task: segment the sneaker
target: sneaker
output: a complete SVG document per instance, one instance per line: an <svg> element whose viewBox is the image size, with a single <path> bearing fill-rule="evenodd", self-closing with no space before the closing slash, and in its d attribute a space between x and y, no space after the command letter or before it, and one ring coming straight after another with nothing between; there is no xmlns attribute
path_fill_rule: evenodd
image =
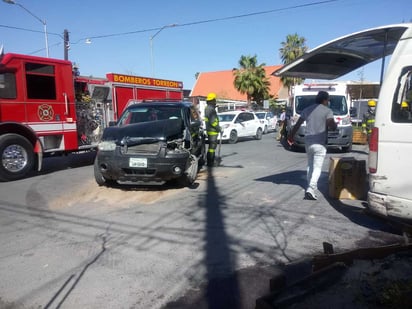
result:
<svg viewBox="0 0 412 309"><path fill-rule="evenodd" d="M304 199L309 200L317 200L317 196L312 192L311 191L307 191L306 190Z"/></svg>

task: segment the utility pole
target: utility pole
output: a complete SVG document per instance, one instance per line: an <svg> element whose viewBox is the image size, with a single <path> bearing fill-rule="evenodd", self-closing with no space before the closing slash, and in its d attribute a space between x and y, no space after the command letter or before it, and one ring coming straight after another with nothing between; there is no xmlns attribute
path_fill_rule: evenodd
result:
<svg viewBox="0 0 412 309"><path fill-rule="evenodd" d="M65 28L63 37L64 41L64 60L68 60L68 52L70 48L69 33L67 29L66 30Z"/></svg>

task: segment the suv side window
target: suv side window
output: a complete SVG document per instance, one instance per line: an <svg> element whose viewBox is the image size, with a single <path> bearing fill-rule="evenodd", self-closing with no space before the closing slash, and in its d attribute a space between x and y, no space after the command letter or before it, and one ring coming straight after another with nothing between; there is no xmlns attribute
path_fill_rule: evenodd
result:
<svg viewBox="0 0 412 309"><path fill-rule="evenodd" d="M254 115L251 113L245 113L245 118L244 116L245 120L246 121L254 120Z"/></svg>
<svg viewBox="0 0 412 309"><path fill-rule="evenodd" d="M245 121L245 116L244 114L246 113L240 113L237 118L236 121L236 123L241 123L239 122Z"/></svg>
<svg viewBox="0 0 412 309"><path fill-rule="evenodd" d="M191 105L190 110L191 116L191 118L192 122L194 120L201 120L199 112L197 106L193 105Z"/></svg>
<svg viewBox="0 0 412 309"><path fill-rule="evenodd" d="M391 117L393 122L402 123L412 123L412 67L407 67L402 70L402 74L399 79L397 89L392 106L392 110Z"/></svg>

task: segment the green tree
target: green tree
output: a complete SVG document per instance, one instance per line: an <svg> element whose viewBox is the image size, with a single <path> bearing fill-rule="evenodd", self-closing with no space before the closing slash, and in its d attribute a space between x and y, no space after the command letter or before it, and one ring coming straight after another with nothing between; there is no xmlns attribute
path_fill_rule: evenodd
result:
<svg viewBox="0 0 412 309"><path fill-rule="evenodd" d="M288 34L285 41L281 43L281 47L279 50L280 54L283 64L288 64L292 62L301 56L307 51L306 40L304 37L299 37L297 33L293 34ZM303 79L299 78L294 78L281 76L281 81L288 89L290 92L290 88L295 85L303 82Z"/></svg>
<svg viewBox="0 0 412 309"><path fill-rule="evenodd" d="M254 100L258 105L263 105L263 100L269 98L270 83L264 68L265 64L263 63L259 65L257 61L257 56L244 56L242 55L239 61L239 68L233 68L234 80L234 87L241 93L247 95L247 102L249 107Z"/></svg>

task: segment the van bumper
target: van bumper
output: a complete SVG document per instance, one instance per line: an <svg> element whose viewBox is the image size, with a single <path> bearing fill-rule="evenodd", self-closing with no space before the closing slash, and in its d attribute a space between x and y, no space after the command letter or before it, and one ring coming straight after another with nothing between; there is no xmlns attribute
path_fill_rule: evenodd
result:
<svg viewBox="0 0 412 309"><path fill-rule="evenodd" d="M412 220L412 200L405 199L392 196L388 195L380 194L369 191L367 200L368 202L367 208L373 213L381 216L388 217L394 217L402 219Z"/></svg>
<svg viewBox="0 0 412 309"><path fill-rule="evenodd" d="M334 147L332 146L341 147L347 147L351 145L352 143L353 134L353 130L352 126L340 126L334 131L328 131L328 146Z"/></svg>
<svg viewBox="0 0 412 309"><path fill-rule="evenodd" d="M352 126L342 126L337 128L337 130L333 131L328 131L328 147L347 147L351 146L352 142L353 130ZM298 130L294 138L295 142L294 146L301 147L305 147L305 129L302 125Z"/></svg>

